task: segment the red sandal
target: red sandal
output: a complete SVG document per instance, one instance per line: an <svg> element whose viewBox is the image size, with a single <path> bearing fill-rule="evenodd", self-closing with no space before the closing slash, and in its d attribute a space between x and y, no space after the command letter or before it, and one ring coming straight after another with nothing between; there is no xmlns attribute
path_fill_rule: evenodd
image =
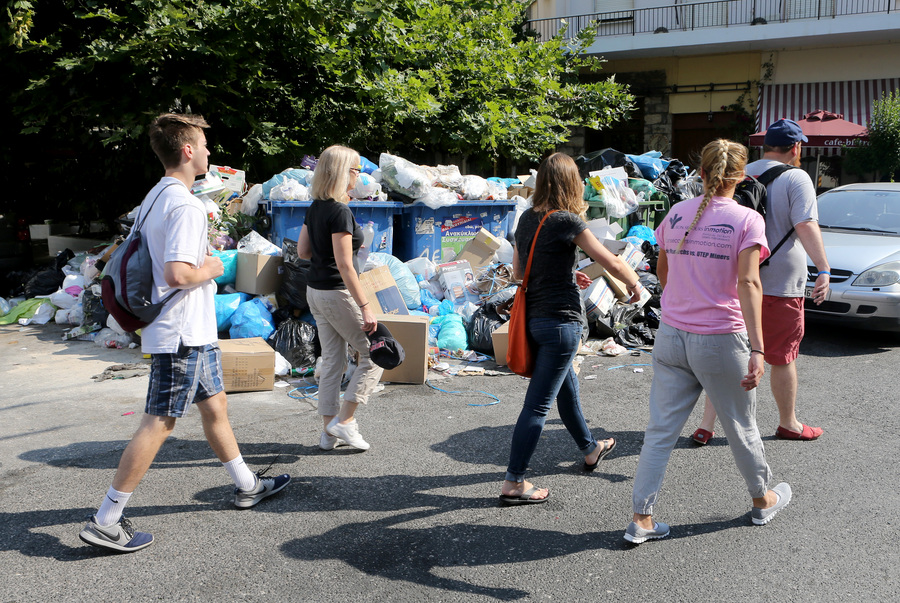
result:
<svg viewBox="0 0 900 603"><path fill-rule="evenodd" d="M700 428L695 431L692 436L692 440L698 445L702 446L707 444L714 434L714 432L710 431Z"/></svg>

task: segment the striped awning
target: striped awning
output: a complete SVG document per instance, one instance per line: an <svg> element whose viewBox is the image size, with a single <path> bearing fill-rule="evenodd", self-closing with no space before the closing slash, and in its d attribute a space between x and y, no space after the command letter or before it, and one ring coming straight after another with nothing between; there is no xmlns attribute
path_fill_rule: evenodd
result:
<svg viewBox="0 0 900 603"><path fill-rule="evenodd" d="M872 115L872 104L874 100L879 100L884 92L900 90L900 78L881 79L793 84L770 84L761 86L757 108L757 131L762 131L775 121L782 118L799 120L812 111L821 110L843 115L843 119L866 127Z"/></svg>
<svg viewBox="0 0 900 603"><path fill-rule="evenodd" d="M757 132L764 130L768 125L781 118L786 118L798 121L812 111L821 110L842 114L844 120L867 127L872 115L873 101L881 99L883 93L900 90L900 78L886 78L882 79L792 84L770 84L761 86L757 108L756 122ZM806 146L802 149L804 155L841 155L840 148L816 149Z"/></svg>

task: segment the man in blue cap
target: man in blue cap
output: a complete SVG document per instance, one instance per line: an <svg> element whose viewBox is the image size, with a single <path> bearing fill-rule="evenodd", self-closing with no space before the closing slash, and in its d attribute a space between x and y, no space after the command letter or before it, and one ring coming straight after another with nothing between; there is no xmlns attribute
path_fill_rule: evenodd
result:
<svg viewBox="0 0 900 603"><path fill-rule="evenodd" d="M762 322L765 360L771 367L770 386L779 411L779 425L775 434L777 438L808 441L817 439L823 432L822 428L804 425L797 419L795 410L798 379L795 361L799 353L799 346L804 334L804 296L807 279L806 255L812 259L818 273L812 299L817 305L826 300L830 281L830 271L819 227L815 188L809 175L803 169L788 169L773 180L767 188L766 237L773 251L770 261L759 269L763 292ZM772 124L765 133L762 159L748 164L745 169L747 175L758 177L769 169L783 165L799 167L802 143L809 142L798 123L789 119L780 119ZM699 444L704 444L712 437L716 414L708 398L703 418L692 439ZM774 248L783 238L784 242L774 254Z"/></svg>

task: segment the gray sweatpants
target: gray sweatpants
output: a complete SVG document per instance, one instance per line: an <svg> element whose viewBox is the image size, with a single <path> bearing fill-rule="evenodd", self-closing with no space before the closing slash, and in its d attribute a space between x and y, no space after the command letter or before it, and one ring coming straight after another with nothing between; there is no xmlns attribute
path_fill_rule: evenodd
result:
<svg viewBox="0 0 900 603"><path fill-rule="evenodd" d="M359 353L359 363L351 378L344 395L345 401L365 404L381 378L383 370L372 362L369 356L369 344L367 336L361 328L363 324L362 314L348 290L319 290L309 287L307 291L307 301L315 320L322 351L322 365L320 369L318 397L318 414L325 416L337 415L340 408L340 391L347 358L347 343Z"/></svg>
<svg viewBox="0 0 900 603"><path fill-rule="evenodd" d="M747 370L749 358L749 344L746 333L699 335L683 331L662 323L657 333L653 351L654 374L649 401L650 415L634 481L633 496L633 513L651 514L661 488L668 461L675 444L701 393L705 390L711 399L724 430L739 471L744 478L751 497L764 497L772 477L756 423L756 390L744 391L740 383Z"/></svg>

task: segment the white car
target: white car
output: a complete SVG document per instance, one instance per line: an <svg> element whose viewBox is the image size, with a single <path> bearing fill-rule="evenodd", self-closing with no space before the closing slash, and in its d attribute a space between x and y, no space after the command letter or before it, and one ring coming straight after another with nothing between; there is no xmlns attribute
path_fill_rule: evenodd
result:
<svg viewBox="0 0 900 603"><path fill-rule="evenodd" d="M807 257L808 271L805 310L807 319L866 329L900 332L900 183L871 183L841 186L818 196L819 223L832 275L828 300L817 306L810 298L817 272L811 261Z"/></svg>

